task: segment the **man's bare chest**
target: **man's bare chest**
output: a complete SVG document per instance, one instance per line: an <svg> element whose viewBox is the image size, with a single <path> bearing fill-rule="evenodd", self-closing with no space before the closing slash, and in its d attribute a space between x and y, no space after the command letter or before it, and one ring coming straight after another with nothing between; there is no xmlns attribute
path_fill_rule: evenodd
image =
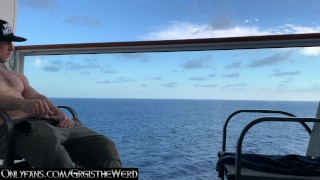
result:
<svg viewBox="0 0 320 180"><path fill-rule="evenodd" d="M18 91L21 91L23 88L23 84L20 78L16 76L16 75L9 72L0 72L0 90L6 90L10 89Z"/></svg>

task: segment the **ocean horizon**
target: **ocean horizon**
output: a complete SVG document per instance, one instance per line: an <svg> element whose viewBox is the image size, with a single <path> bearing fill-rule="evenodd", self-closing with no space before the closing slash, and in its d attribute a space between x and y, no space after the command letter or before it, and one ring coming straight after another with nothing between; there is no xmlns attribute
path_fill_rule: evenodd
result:
<svg viewBox="0 0 320 180"><path fill-rule="evenodd" d="M57 105L67 105L73 107L77 112L81 121L89 127L105 135L114 141L118 148L124 167L133 168L139 168L139 179L218 179L216 170L217 154L221 149L222 143L222 130L225 119L233 112L240 109L271 109L287 111L301 117L315 117L318 105L318 101L279 101L257 100L236 100L172 99L128 99L98 98L49 98ZM268 122L259 124L249 131L245 138L243 152L270 154L305 154L308 143L308 134L299 123ZM243 127L251 120L267 114L251 114L246 113L238 116L230 123L227 136L227 150L234 151L238 135Z"/></svg>

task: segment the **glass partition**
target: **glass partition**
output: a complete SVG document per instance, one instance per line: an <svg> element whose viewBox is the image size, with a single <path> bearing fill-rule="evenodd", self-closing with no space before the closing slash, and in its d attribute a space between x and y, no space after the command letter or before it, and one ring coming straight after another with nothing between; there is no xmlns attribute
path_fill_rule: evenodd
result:
<svg viewBox="0 0 320 180"><path fill-rule="evenodd" d="M26 56L24 72L26 76L30 79L30 83L42 92L50 97L99 98L136 98L167 99L215 99L238 100L286 100L313 101L318 99L319 82L317 76L319 61L317 56L319 56L318 47L300 48L255 49L247 50L205 51L170 52L152 53L125 53L103 54L35 56Z"/></svg>
<svg viewBox="0 0 320 180"><path fill-rule="evenodd" d="M118 147L125 167L138 167L141 179L177 178L192 179L214 179L218 176L215 171L216 155L221 148L222 132L223 123L229 114L238 109L275 109L288 111L299 116L314 116L316 112L320 82L317 77L318 68L320 64L318 58L319 52L317 47L308 47L304 48L289 48L201 51L128 53L25 56L24 73L29 79L31 85L40 92L48 96L57 104L69 105L77 109L82 122L114 140ZM307 145L308 135L299 124L269 123L264 123L255 128L247 136L244 143L244 152L287 154L291 153L305 154ZM233 150L236 144L237 137L241 130L248 121L258 117L251 115L240 117L230 124L227 148Z"/></svg>

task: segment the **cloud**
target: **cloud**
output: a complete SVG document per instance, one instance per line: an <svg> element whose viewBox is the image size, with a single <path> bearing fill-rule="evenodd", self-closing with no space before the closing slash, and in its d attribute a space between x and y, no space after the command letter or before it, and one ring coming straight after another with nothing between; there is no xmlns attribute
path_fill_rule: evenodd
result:
<svg viewBox="0 0 320 180"><path fill-rule="evenodd" d="M58 66L59 64L59 66L62 65L63 65L63 61L59 60L51 60L50 63Z"/></svg>
<svg viewBox="0 0 320 180"><path fill-rule="evenodd" d="M229 78L235 78L240 77L240 74L238 73L229 73L231 74L227 74L223 75L224 77Z"/></svg>
<svg viewBox="0 0 320 180"><path fill-rule="evenodd" d="M161 80L163 78L159 77L149 77L145 79L149 80Z"/></svg>
<svg viewBox="0 0 320 180"><path fill-rule="evenodd" d="M235 62L231 64L226 66L225 68L228 69L237 69L241 67L242 62Z"/></svg>
<svg viewBox="0 0 320 180"><path fill-rule="evenodd" d="M37 57L34 61L34 66L38 67L45 71L52 72L60 72L62 63L61 61L50 60L42 59Z"/></svg>
<svg viewBox="0 0 320 180"><path fill-rule="evenodd" d="M59 72L60 70L60 68L55 66L44 66L42 69L42 70L50 72Z"/></svg>
<svg viewBox="0 0 320 180"><path fill-rule="evenodd" d="M293 82L292 78L285 80L280 83L284 84L288 84Z"/></svg>
<svg viewBox="0 0 320 180"><path fill-rule="evenodd" d="M104 84L114 84L123 83L137 81L135 80L130 78L122 77L118 77L111 81L109 80L102 81L98 81L95 83Z"/></svg>
<svg viewBox="0 0 320 180"><path fill-rule="evenodd" d="M190 78L190 80L195 81L205 81L206 79L207 78L199 77L194 77Z"/></svg>
<svg viewBox="0 0 320 180"><path fill-rule="evenodd" d="M212 78L217 76L217 74L209 74L208 77Z"/></svg>
<svg viewBox="0 0 320 180"><path fill-rule="evenodd" d="M181 64L181 68L182 67L185 69L193 69L206 68L210 67L209 63L212 59L212 57L210 56L205 56L207 57L202 57L193 59L188 61L188 62Z"/></svg>
<svg viewBox="0 0 320 180"><path fill-rule="evenodd" d="M37 58L34 60L34 64L37 68L38 67L42 68L42 70L52 72L58 72L61 70L82 70L96 68L100 68L100 65L94 63L89 61L82 62L77 60L77 62L69 61L65 62L61 60L49 60ZM106 73L105 71L104 73ZM109 73L111 73L110 71ZM90 63L87 63L88 62Z"/></svg>
<svg viewBox="0 0 320 180"><path fill-rule="evenodd" d="M288 34L311 33L320 33L320 26L302 26L291 24L286 24L276 27L267 29L261 28L250 23L246 23L246 26L237 25L230 17L226 16L222 16L217 19L211 23L205 23L199 24L187 22L172 21L167 25L162 27L155 31L151 32L146 35L142 37L142 39L149 40L157 40L180 39L217 38L222 37L230 37L253 36L265 35ZM256 18L251 20L246 20L246 22L261 22Z"/></svg>
<svg viewBox="0 0 320 180"><path fill-rule="evenodd" d="M107 80L103 81L98 81L95 83L102 84L111 84L111 82Z"/></svg>
<svg viewBox="0 0 320 180"><path fill-rule="evenodd" d="M116 72L117 71L107 70L103 69L105 70L101 70L102 73L107 74L115 74Z"/></svg>
<svg viewBox="0 0 320 180"><path fill-rule="evenodd" d="M291 51L289 51L285 52L277 53L271 56L260 60L256 60L248 65L248 67L258 67L272 65L276 64L289 60L290 58Z"/></svg>
<svg viewBox="0 0 320 180"><path fill-rule="evenodd" d="M135 80L130 78L124 77L119 77L115 79L111 82L116 83L130 82L137 81Z"/></svg>
<svg viewBox="0 0 320 180"><path fill-rule="evenodd" d="M280 27L277 31L279 32L277 33L286 34L292 34L309 33L315 33L320 32L320 26L314 26L310 27L306 26L300 26L292 24L286 24L282 26L280 26Z"/></svg>
<svg viewBox="0 0 320 180"><path fill-rule="evenodd" d="M117 54L116 56L118 60L138 60L144 62L148 61L150 58L149 56L143 53L120 53L122 54Z"/></svg>
<svg viewBox="0 0 320 180"><path fill-rule="evenodd" d="M109 80L102 81L98 81L95 83L106 84L116 84L120 83L133 82L137 80L135 80L130 78L124 77L119 77L115 78L115 79L111 81Z"/></svg>
<svg viewBox="0 0 320 180"><path fill-rule="evenodd" d="M175 21L170 23L170 25L158 31L150 33L143 37L143 39L152 40L157 40L180 39L184 39L207 38L228 37L251 36L262 35L273 34L269 31L262 30L257 27L253 26L249 27L243 26L232 26L232 24L224 24L220 23L212 24L195 24L187 22L179 22Z"/></svg>
<svg viewBox="0 0 320 180"><path fill-rule="evenodd" d="M86 72L81 72L80 74L84 75L88 75L92 73L88 71L84 71Z"/></svg>
<svg viewBox="0 0 320 180"><path fill-rule="evenodd" d="M44 63L44 60L40 58L37 57L34 61L34 65L37 67L42 67Z"/></svg>
<svg viewBox="0 0 320 180"><path fill-rule="evenodd" d="M18 2L24 7L25 7L41 9L43 10L44 9L48 10L49 9L54 9L60 7L60 6L56 0L22 0Z"/></svg>
<svg viewBox="0 0 320 180"><path fill-rule="evenodd" d="M69 70L73 70L86 69L95 68L99 68L100 66L100 65L92 63L84 64L76 63L72 61L68 61L67 63L66 61L65 68L67 68Z"/></svg>
<svg viewBox="0 0 320 180"><path fill-rule="evenodd" d="M99 20L94 17L88 16L83 17L77 16L71 16L67 18L64 22L68 24L78 25L87 26L98 26L102 23Z"/></svg>
<svg viewBox="0 0 320 180"><path fill-rule="evenodd" d="M233 84L225 85L224 87L230 88L239 87L244 87L247 85L245 83L241 83L239 84Z"/></svg>
<svg viewBox="0 0 320 180"><path fill-rule="evenodd" d="M172 87L176 87L178 83L174 82L170 82L170 83L163 84L162 86L172 88Z"/></svg>
<svg viewBox="0 0 320 180"><path fill-rule="evenodd" d="M198 87L209 88L214 87L218 87L218 85L214 84L209 84L201 85L197 84L194 86Z"/></svg>
<svg viewBox="0 0 320 180"><path fill-rule="evenodd" d="M315 56L320 56L320 47L305 47L300 49L300 53L307 56L312 56L317 57Z"/></svg>
<svg viewBox="0 0 320 180"><path fill-rule="evenodd" d="M259 22L260 20L256 18L254 19L246 19L245 22L246 23Z"/></svg>
<svg viewBox="0 0 320 180"><path fill-rule="evenodd" d="M292 71L288 72L276 72L270 75L273 76L288 76L297 75L301 74L301 71Z"/></svg>

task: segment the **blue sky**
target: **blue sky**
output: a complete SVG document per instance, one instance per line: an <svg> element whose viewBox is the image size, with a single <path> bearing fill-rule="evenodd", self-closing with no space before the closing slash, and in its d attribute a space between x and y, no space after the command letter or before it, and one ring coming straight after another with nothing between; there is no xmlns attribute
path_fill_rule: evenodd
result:
<svg viewBox="0 0 320 180"><path fill-rule="evenodd" d="M253 100L257 99L272 100L319 100L320 81L317 77L318 73L320 51L318 47L306 48L271 49L218 51L156 53L111 54L91 55L43 56L26 57L25 73L31 84L42 93L50 97L83 97L106 98L157 98L200 99L246 99ZM268 0L251 1L223 0L219 1L209 0L69 0L18 0L17 34L28 38L28 41L15 45L57 44L99 42L135 41L154 40L202 38L260 35L273 34L288 34L320 32L320 1L315 1L292 0L288 1Z"/></svg>

